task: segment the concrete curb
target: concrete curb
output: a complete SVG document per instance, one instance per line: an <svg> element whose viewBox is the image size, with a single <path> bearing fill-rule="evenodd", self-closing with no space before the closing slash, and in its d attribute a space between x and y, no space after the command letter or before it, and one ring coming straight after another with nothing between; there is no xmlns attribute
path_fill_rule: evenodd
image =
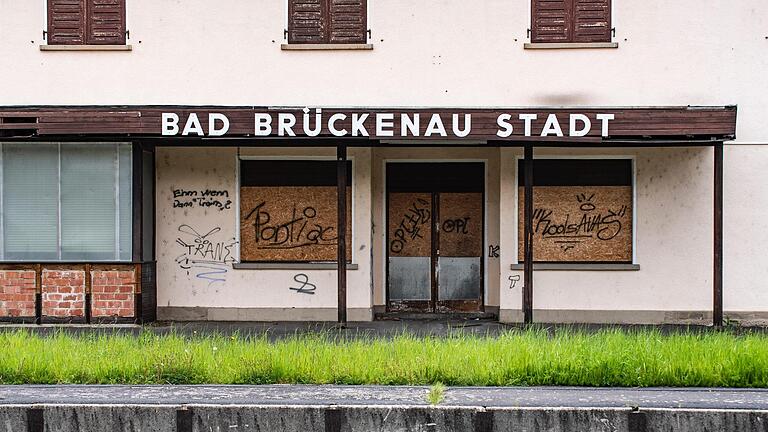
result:
<svg viewBox="0 0 768 432"><path fill-rule="evenodd" d="M447 432L474 431L478 432L535 431L568 432L579 431L626 432L676 431L683 432L734 431L768 431L768 410L688 409L657 409L557 407L493 408L456 406L438 406L434 407L394 405L348 406L288 405L227 405L205 404L179 405L108 404L92 405L72 404L0 405L0 431L57 432L145 431L158 432L201 432L205 431L330 432Z"/></svg>
<svg viewBox="0 0 768 432"><path fill-rule="evenodd" d="M532 432L539 431L562 432L666 432L751 431L768 432L768 391L760 389L674 388L637 389L625 388L528 387L453 387L446 389L442 404L433 407L426 402L427 387L400 386L282 385L245 386L227 385L172 386L168 385L138 386L110 385L23 385L19 386L0 386L0 432L94 432L98 431L153 432L412 432Z"/></svg>

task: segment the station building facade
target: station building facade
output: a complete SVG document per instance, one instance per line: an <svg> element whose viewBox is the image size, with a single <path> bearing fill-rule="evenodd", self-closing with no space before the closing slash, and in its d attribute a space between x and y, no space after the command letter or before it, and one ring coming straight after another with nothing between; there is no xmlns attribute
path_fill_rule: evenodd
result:
<svg viewBox="0 0 768 432"><path fill-rule="evenodd" d="M365 321L394 316L487 316L504 322L663 323L719 324L730 319L754 324L768 320L768 298L759 215L768 205L763 169L768 165L768 132L763 113L767 100L764 22L768 9L758 1L700 9L691 1L637 5L614 1L441 2L294 0L265 5L242 1L212 12L204 1L190 0L183 11L149 0L47 0L33 7L5 6L0 23L4 59L0 127L0 320L39 322L143 322L155 320ZM694 31L716 25L720 34Z"/></svg>

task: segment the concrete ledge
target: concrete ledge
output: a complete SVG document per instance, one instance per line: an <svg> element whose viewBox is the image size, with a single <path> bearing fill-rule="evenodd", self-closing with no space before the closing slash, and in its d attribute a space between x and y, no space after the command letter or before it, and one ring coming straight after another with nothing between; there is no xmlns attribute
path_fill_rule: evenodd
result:
<svg viewBox="0 0 768 432"><path fill-rule="evenodd" d="M768 420L768 412L764 409L728 409L644 408L627 399L625 407L602 406L484 407L478 401L472 406L429 406L423 403L413 404L393 403L389 406L378 404L347 405L343 404L304 405L297 403L230 404L226 402L206 404L191 400L183 404L150 405L133 402L126 404L58 404L0 405L0 423L7 431L90 432L115 431L151 431L155 432L198 431L266 431L295 432L319 431L336 432L396 432L411 431L434 432L549 431L557 432L586 431L634 432L643 431L713 432L720 431L764 431ZM141 386L135 386L136 391L141 392Z"/></svg>
<svg viewBox="0 0 768 432"><path fill-rule="evenodd" d="M266 385L260 386L238 385L161 385L140 386L118 385L22 385L18 386L0 386L0 430L14 431L83 432L121 431L184 432L221 431L340 432L466 432L547 431L556 432L589 431L633 432L648 431L704 432L735 431L765 431L768 424L768 391L759 389L599 388L552 387L450 387L444 392L445 400L437 406L430 406L425 398L430 388L413 386Z"/></svg>
<svg viewBox="0 0 768 432"><path fill-rule="evenodd" d="M337 308L238 308L216 307L166 307L157 307L157 317L159 321L241 321L262 322L291 321L336 322L338 317ZM352 322L365 322L374 320L372 308L347 308L348 320Z"/></svg>
<svg viewBox="0 0 768 432"><path fill-rule="evenodd" d="M289 51L311 51L334 50L373 50L373 44L281 44L281 49Z"/></svg>
<svg viewBox="0 0 768 432"><path fill-rule="evenodd" d="M614 42L603 42L599 43L524 43L524 49L599 49L613 49L618 48L619 44Z"/></svg>
<svg viewBox="0 0 768 432"><path fill-rule="evenodd" d="M39 47L41 51L132 51L132 45L40 45Z"/></svg>
<svg viewBox="0 0 768 432"><path fill-rule="evenodd" d="M337 270L337 263L233 263L233 269L240 270ZM358 270L358 264L348 263L347 266L347 270Z"/></svg>
<svg viewBox="0 0 768 432"><path fill-rule="evenodd" d="M545 271L639 271L641 266L636 264L606 263L602 264L574 263L534 263L533 268L534 270ZM524 268L523 263L511 264L510 269L513 270L523 270Z"/></svg>
<svg viewBox="0 0 768 432"><path fill-rule="evenodd" d="M561 324L667 324L690 325L710 325L712 321L712 311L664 311L642 310L567 310L535 309L533 315L534 322L538 323ZM746 325L763 325L768 322L768 312L727 311L723 313L727 319ZM503 309L499 311L499 322L514 323L519 323L523 321L523 311L518 309Z"/></svg>

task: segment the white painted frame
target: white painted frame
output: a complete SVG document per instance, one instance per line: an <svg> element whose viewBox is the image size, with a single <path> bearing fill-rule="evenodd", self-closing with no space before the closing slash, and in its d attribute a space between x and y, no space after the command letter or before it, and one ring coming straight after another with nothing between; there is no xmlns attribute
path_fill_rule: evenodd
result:
<svg viewBox="0 0 768 432"><path fill-rule="evenodd" d="M381 304L386 306L388 265L387 260L387 232L388 228L387 209L387 196L388 192L387 187L386 168L388 163L447 163L463 162L472 163L483 163L484 169L483 218L483 247L481 252L481 256L483 264L483 307L487 306L489 293L488 280L488 254L486 253L488 245L488 224L489 202L488 198L489 182L489 158L391 158L384 158L382 161L382 194L380 201L382 208L381 213L383 224L384 241L381 250L381 257L383 280L380 280L383 286Z"/></svg>
<svg viewBox="0 0 768 432"><path fill-rule="evenodd" d="M42 20L43 28L41 33L41 37L45 35L41 43L48 44L48 19L47 21L48 15L48 0L41 0L43 5L42 10Z"/></svg>
<svg viewBox="0 0 768 432"><path fill-rule="evenodd" d="M372 41L371 19L372 13L372 9L371 5L374 0L367 0L366 7L366 27L365 32L366 42L370 44Z"/></svg>
<svg viewBox="0 0 768 432"><path fill-rule="evenodd" d="M310 155L303 156L299 155L282 156L272 155L241 155L238 146L236 158L236 166L235 170L236 174L235 209L235 232L237 243L237 253L236 257L237 263L241 263L241 258L240 254L241 250L240 213L240 194L241 182L240 161L245 160L299 160L336 161L336 156ZM351 226L352 238L349 240L352 245L350 265L356 264L354 241L357 237L357 228L355 220L356 213L355 198L357 180L355 179L356 167L355 155L348 155L347 160L352 162L352 171L349 176L351 180L351 219ZM297 263L298 266L303 263Z"/></svg>
<svg viewBox="0 0 768 432"><path fill-rule="evenodd" d="M286 44L288 43L289 21L289 0L282 0L283 4L284 12L283 11L284 25L282 39Z"/></svg>
<svg viewBox="0 0 768 432"><path fill-rule="evenodd" d="M562 155L556 154L536 155L534 152L534 159L571 159L592 160L599 159L630 160L632 168L632 255L632 264L637 265L637 221L638 217L637 202L637 167L635 155ZM524 159L524 156L519 155L515 155L514 170L515 174L514 179L514 206L515 224L513 232L514 234L514 246L515 264L521 264L519 253L517 245L519 241L519 226L520 222L519 217L519 176L518 169L520 160Z"/></svg>

